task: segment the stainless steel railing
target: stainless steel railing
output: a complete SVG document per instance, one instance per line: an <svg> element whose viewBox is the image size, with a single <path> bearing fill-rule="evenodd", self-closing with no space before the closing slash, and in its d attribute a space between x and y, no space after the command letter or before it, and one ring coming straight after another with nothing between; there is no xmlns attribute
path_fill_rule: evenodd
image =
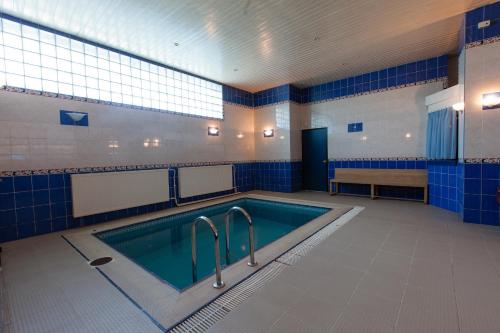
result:
<svg viewBox="0 0 500 333"><path fill-rule="evenodd" d="M219 234L213 222L208 218L204 216L200 216L193 221L191 229L192 229L192 271L193 283L197 281L197 272L196 235L196 227L199 222L205 222L209 225L214 237L214 254L215 258L216 278L216 282L214 282L213 287L217 289L223 288L225 285L221 278L220 250L219 249Z"/></svg>
<svg viewBox="0 0 500 333"><path fill-rule="evenodd" d="M229 266L230 262L230 219L231 215L235 212L239 212L244 215L248 222L249 240L250 256L250 260L247 265L253 267L257 265L257 263L255 260L255 256L254 251L255 251L254 240L254 236L253 223L251 218L247 211L240 207L234 206L227 211L225 215L225 229L226 233L225 237L226 243L226 262Z"/></svg>

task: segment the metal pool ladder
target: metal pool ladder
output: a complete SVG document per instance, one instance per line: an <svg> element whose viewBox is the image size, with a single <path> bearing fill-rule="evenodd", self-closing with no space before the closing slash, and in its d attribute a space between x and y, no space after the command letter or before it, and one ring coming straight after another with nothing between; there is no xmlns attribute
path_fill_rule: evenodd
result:
<svg viewBox="0 0 500 333"><path fill-rule="evenodd" d="M249 237L250 257L250 261L248 262L248 266L253 267L257 265L255 259L254 250L255 252L254 243L254 238L253 223L251 218L247 211L242 208L237 206L234 206L228 210L225 215L225 229L226 233L225 237L226 243L226 263L229 264L230 262L230 249L229 238L230 230L229 232L230 222L230 216L235 212L239 212L244 215L248 222Z"/></svg>
<svg viewBox="0 0 500 333"><path fill-rule="evenodd" d="M209 225L214 237L214 250L215 258L216 278L216 282L213 283L213 287L217 289L223 288L225 285L221 278L221 266L220 262L219 239L219 235L217 229L212 221L208 218L204 216L200 216L193 221L191 229L192 229L192 272L193 282L197 282L197 273L196 236L196 227L199 222L205 222Z"/></svg>

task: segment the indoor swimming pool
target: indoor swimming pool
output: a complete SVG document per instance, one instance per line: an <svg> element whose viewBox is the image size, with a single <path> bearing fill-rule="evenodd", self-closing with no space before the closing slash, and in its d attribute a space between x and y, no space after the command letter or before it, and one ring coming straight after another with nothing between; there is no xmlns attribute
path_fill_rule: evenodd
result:
<svg viewBox="0 0 500 333"><path fill-rule="evenodd" d="M244 198L203 208L94 234L101 240L159 278L180 290L188 288L197 282L213 274L215 270L214 257L214 237L207 223L199 223L197 230L197 281L193 279L192 258L191 228L193 220L202 215L211 219L219 232L221 264L223 268L238 261L249 254L249 239L248 222L242 214L236 212L232 216L230 226L230 248L229 263L226 257L224 214L232 207L237 206L246 210L253 220L255 249L259 249L276 240L331 210L330 208L319 207L248 198Z"/></svg>

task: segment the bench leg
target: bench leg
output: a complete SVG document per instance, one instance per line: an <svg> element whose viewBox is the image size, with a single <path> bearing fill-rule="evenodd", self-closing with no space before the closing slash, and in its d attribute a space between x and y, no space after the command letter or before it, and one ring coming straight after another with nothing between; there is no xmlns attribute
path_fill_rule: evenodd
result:
<svg viewBox="0 0 500 333"><path fill-rule="evenodd" d="M428 204L428 186L424 186L424 204Z"/></svg>
<svg viewBox="0 0 500 333"><path fill-rule="evenodd" d="M373 184L369 185L371 186L371 199L374 200L375 198L375 185Z"/></svg>
<svg viewBox="0 0 500 333"><path fill-rule="evenodd" d="M338 193L338 183L334 182L331 182L330 185L330 195L334 195ZM335 186L335 191L334 189Z"/></svg>

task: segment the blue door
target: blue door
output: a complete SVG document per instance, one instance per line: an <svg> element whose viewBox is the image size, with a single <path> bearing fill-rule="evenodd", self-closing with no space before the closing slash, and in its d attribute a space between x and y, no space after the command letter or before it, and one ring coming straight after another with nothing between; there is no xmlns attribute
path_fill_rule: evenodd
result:
<svg viewBox="0 0 500 333"><path fill-rule="evenodd" d="M327 191L328 187L328 162L327 139L327 128L321 128L317 129L302 130L302 155L303 177L303 188L306 190Z"/></svg>

